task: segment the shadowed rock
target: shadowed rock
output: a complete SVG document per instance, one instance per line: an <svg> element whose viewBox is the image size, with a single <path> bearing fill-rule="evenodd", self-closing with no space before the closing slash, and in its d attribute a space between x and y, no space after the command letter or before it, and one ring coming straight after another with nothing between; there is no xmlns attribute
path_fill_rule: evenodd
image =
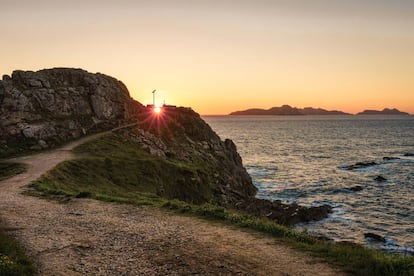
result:
<svg viewBox="0 0 414 276"><path fill-rule="evenodd" d="M381 242L385 243L386 242L385 238L377 234L373 233L369 233L371 232L367 233L364 233L364 237L370 239L374 241Z"/></svg>
<svg viewBox="0 0 414 276"><path fill-rule="evenodd" d="M300 222L307 222L315 220L319 220L327 217L331 211L332 207L325 205L314 207L306 207L295 204L284 204L279 201L273 201L273 202L264 199L252 198L247 201L241 202L235 206L238 210L242 210L254 215L259 216L266 217L278 223L286 225L293 225Z"/></svg>
<svg viewBox="0 0 414 276"><path fill-rule="evenodd" d="M387 181L387 179L380 175L377 176L373 179L377 182L383 182Z"/></svg>
<svg viewBox="0 0 414 276"><path fill-rule="evenodd" d="M383 157L383 160L386 161L400 160L400 158L396 157Z"/></svg>
<svg viewBox="0 0 414 276"><path fill-rule="evenodd" d="M359 185L357 185L352 187L346 188L349 190L356 192L363 190L363 187Z"/></svg>

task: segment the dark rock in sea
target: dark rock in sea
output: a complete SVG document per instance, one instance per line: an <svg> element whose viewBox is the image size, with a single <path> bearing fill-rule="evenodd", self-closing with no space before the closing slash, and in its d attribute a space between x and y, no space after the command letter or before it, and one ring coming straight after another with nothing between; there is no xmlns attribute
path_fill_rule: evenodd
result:
<svg viewBox="0 0 414 276"><path fill-rule="evenodd" d="M383 157L383 160L386 161L400 160L400 158L396 157Z"/></svg>
<svg viewBox="0 0 414 276"><path fill-rule="evenodd" d="M405 153L404 156L409 157L413 157L414 155L414 153Z"/></svg>
<svg viewBox="0 0 414 276"><path fill-rule="evenodd" d="M364 233L364 237L368 239L370 239L377 242L381 242L385 243L386 241L387 240L383 237L377 234L368 232L369 233Z"/></svg>
<svg viewBox="0 0 414 276"><path fill-rule="evenodd" d="M342 169L348 170L352 170L364 168L372 166L379 165L375 162L358 162L352 165L348 165L340 167Z"/></svg>
<svg viewBox="0 0 414 276"><path fill-rule="evenodd" d="M380 175L377 176L373 179L377 182L383 182L387 181L387 179Z"/></svg>
<svg viewBox="0 0 414 276"><path fill-rule="evenodd" d="M355 192L363 190L363 187L359 185L358 185L351 187L347 188L347 189Z"/></svg>
<svg viewBox="0 0 414 276"><path fill-rule="evenodd" d="M324 205L315 207L309 207L300 206L296 204L284 204L279 201L272 202L264 199L253 198L245 202L241 202L237 205L237 209L241 210L254 215L259 216L266 217L280 224L289 225L293 225L297 223L323 219L327 217L331 211L332 207L328 205Z"/></svg>

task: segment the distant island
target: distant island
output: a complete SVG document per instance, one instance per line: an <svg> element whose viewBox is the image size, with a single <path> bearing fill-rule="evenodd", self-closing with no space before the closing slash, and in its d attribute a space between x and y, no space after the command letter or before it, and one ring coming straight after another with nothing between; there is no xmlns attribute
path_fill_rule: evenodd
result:
<svg viewBox="0 0 414 276"><path fill-rule="evenodd" d="M273 107L269 109L265 109L255 108L239 111L232 112L228 115L354 115L340 111L336 110L327 110L320 108L316 108L310 107L300 108L292 107L289 105L283 105L279 107ZM410 115L409 113L400 111L395 108L392 109L386 108L381 111L377 110L365 110L356 114L357 115Z"/></svg>
<svg viewBox="0 0 414 276"><path fill-rule="evenodd" d="M319 108L306 107L302 109L300 108L292 107L288 105L284 105L280 107L273 107L269 109L260 109L256 108L252 109L248 109L243 111L238 111L230 113L230 115L351 115L351 114L340 111L335 110L331 111Z"/></svg>
<svg viewBox="0 0 414 276"><path fill-rule="evenodd" d="M399 111L399 110L395 108L391 109L387 108L385 108L381 111L375 110L365 110L356 114L357 115L408 115L410 114L405 112Z"/></svg>

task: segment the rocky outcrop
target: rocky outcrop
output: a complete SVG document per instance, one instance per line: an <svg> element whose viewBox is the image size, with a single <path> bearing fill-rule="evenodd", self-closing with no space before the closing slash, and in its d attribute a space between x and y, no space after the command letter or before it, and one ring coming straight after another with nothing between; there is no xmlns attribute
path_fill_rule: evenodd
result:
<svg viewBox="0 0 414 276"><path fill-rule="evenodd" d="M80 69L56 68L37 71L14 71L11 76L4 75L0 83L0 157L16 153L30 149L35 150L51 147L66 141L77 138L86 134L111 128L129 121L144 107L131 98L127 89L123 83L111 77L99 73L93 74Z"/></svg>
<svg viewBox="0 0 414 276"><path fill-rule="evenodd" d="M380 175L376 176L374 179L374 181L379 182L384 182L388 180L384 177Z"/></svg>
<svg viewBox="0 0 414 276"><path fill-rule="evenodd" d="M281 224L288 225L293 225L302 222L306 222L323 219L330 213L332 208L330 206L326 205L311 207L306 207L295 204L284 204L279 201L274 201L272 202L268 200L255 198L250 198L249 200L237 203L236 208L239 210L245 211L252 214L257 216L266 217Z"/></svg>
<svg viewBox="0 0 414 276"><path fill-rule="evenodd" d="M358 192L363 190L363 187L359 185L355 185L357 186L353 186L345 189L355 192Z"/></svg>
<svg viewBox="0 0 414 276"><path fill-rule="evenodd" d="M142 113L138 116L139 127L146 137L153 137L153 142L144 142L146 151L154 155L168 158L198 167L203 169L194 179L194 181L202 180L205 182L199 185L209 185L218 189L218 191L213 192L220 195L220 204L229 207L234 206L237 202L244 201L255 196L257 188L252 184L251 178L243 166L242 160L237 151L236 145L229 139L222 141L220 138L200 116L190 108L178 107L180 108L165 108L160 115L153 114L152 108L147 108L147 111ZM149 140L141 138L142 141Z"/></svg>

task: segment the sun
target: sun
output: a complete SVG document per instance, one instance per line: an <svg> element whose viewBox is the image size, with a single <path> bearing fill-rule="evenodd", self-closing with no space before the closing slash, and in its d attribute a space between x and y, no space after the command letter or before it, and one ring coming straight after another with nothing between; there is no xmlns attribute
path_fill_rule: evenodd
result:
<svg viewBox="0 0 414 276"><path fill-rule="evenodd" d="M161 111L161 107L154 107L154 110L153 110L155 114L159 114Z"/></svg>

